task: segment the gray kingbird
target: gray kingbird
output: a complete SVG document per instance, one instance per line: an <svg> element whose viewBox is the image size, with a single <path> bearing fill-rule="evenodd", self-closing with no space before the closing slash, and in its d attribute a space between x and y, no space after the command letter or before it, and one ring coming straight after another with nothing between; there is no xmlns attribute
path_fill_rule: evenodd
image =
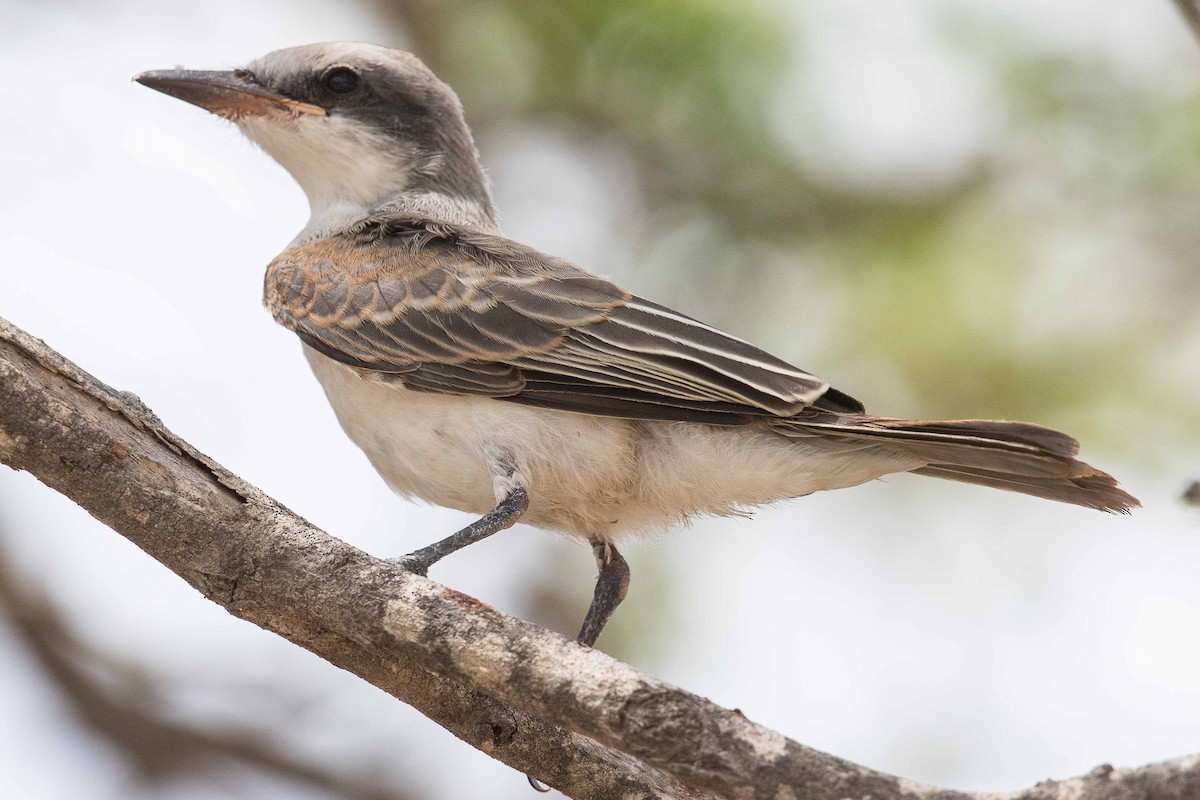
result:
<svg viewBox="0 0 1200 800"><path fill-rule="evenodd" d="M136 81L228 119L291 173L309 198L312 216L298 236L266 269L265 304L278 322L300 336L308 360L343 428L394 491L481 516L466 528L398 561L421 575L438 559L520 521L589 540L600 569L594 596L577 640L590 647L628 588L629 570L613 543L622 537L669 528L698 515L730 515L755 506L907 472L989 486L1107 511L1127 511L1139 504L1112 477L1076 459L1078 442L1063 433L1024 422L975 420L913 421L867 415L862 404L828 383L738 339L502 235L484 171L456 94L410 53L362 43L325 43L280 50L229 72L172 70L142 73Z"/></svg>

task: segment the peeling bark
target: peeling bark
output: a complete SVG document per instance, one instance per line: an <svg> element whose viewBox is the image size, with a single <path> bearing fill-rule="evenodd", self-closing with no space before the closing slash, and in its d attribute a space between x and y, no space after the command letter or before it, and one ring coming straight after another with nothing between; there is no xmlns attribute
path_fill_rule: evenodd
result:
<svg viewBox="0 0 1200 800"><path fill-rule="evenodd" d="M372 557L322 532L179 439L134 397L107 387L37 340L0 319L0 461L27 470L149 553L212 601L355 674L414 707L467 743L575 798L709 798L791 800L999 800L1193 800L1200 797L1200 756L1128 770L1100 767L1088 775L1005 795L958 792L915 784L800 745L743 717L550 632L500 613L474 599Z"/></svg>

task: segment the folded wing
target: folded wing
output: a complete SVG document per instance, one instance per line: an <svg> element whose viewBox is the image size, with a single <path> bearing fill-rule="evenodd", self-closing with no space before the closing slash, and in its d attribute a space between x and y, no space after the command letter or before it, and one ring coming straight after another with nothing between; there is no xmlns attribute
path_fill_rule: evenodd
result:
<svg viewBox="0 0 1200 800"><path fill-rule="evenodd" d="M818 379L734 337L631 294L572 265L503 238L426 220L384 218L366 222L355 231L288 249L268 267L264 299L277 321L296 332L309 346L376 379L394 381L410 389L495 397L534 405L622 417L742 424L756 418L790 416L819 401L845 411L861 411L861 406Z"/></svg>

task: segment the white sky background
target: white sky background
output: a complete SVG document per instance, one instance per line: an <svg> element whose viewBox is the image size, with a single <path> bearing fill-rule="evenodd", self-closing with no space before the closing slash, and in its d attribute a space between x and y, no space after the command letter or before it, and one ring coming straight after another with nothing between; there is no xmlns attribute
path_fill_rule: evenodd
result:
<svg viewBox="0 0 1200 800"><path fill-rule="evenodd" d="M967 788L1012 788L1088 770L1103 761L1132 765L1200 749L1200 516L1175 502L1188 463L1167 475L1136 475L1116 453L1086 455L1122 476L1148 507L1129 519L904 476L762 512L756 519L704 522L657 543L627 547L634 572L630 601L613 622L623 637L654 636L638 652L637 666L731 707L806 744L909 778ZM223 122L128 81L138 71L174 66L226 68L285 45L337 38L380 40L370 16L325 4L244 0L184 4L119 1L58 6L0 0L0 194L0 314L44 339L109 384L136 392L179 434L325 529L375 554L393 556L435 539L466 521L459 513L416 506L392 497L339 430L291 335L275 325L260 304L262 270L307 217L304 198L285 173ZM463 746L413 712L295 648L225 614L116 535L30 478L0 470L5 543L28 580L46 586L89 641L133 652L188 687L179 715L234 721L244 697L214 688L232 681L259 699L280 683L307 702L288 734L314 759L368 763L415 776L414 797L531 797L522 777ZM946 171L989 135L985 85L961 74L959 59L938 51L930 26L932 3L851 3L829 0L804 6L827 34L816 47L825 113L840 132L832 163L859 164L862 180L903 180L934 151ZM605 162L591 161L569 137L527 127L484 144L509 234L602 272L611 195L621 191ZM117 757L79 732L46 685L0 627L0 797L13 798L132 796ZM1005 16L1036 28L1056 47L1102 49L1135 74L1151 74L1170 58L1197 60L1169 4L1043 3L1003 3ZM587 549L521 526L447 560L433 577L505 609L518 605L522 583L543 568L561 569L582 614L592 567ZM531 195L538 175L564 169L577 178L553 199ZM230 788L188 785L157 796L203 798L231 796ZM656 598L668 596L680 619L653 625ZM904 101L944 108L937 118L906 117ZM299 797L293 787L255 787L249 797ZM841 105L836 98L864 94L897 102Z"/></svg>

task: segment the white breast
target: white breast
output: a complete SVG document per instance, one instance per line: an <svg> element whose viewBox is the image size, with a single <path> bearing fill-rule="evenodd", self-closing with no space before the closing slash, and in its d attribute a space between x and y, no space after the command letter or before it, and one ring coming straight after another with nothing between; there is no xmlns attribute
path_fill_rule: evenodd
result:
<svg viewBox="0 0 1200 800"><path fill-rule="evenodd" d="M568 534L611 538L666 529L698 514L742 514L750 507L823 490L855 485L888 473L913 469L923 464L912 456L818 436L797 441L757 429L677 423L632 421L535 408L494 399L418 392L368 379L305 346L305 354L347 435L358 445L391 488L402 495L481 515L497 504L485 456L498 446L511 450L527 486L531 504L522 522Z"/></svg>
<svg viewBox="0 0 1200 800"><path fill-rule="evenodd" d="M530 504L524 522L582 536L600 532L616 521L636 482L633 431L627 421L538 409L492 399L413 391L364 379L350 369L306 347L304 351L346 434L358 445L391 488L401 494L480 515L490 510L497 504L485 454L498 446L512 450L529 488Z"/></svg>

